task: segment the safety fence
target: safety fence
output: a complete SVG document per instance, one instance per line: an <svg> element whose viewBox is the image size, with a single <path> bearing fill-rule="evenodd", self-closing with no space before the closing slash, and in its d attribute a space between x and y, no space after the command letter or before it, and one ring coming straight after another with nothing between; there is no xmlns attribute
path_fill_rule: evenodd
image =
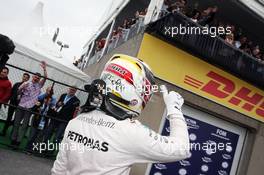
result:
<svg viewBox="0 0 264 175"><path fill-rule="evenodd" d="M46 114L47 115L42 115L29 109L22 108L13 104L9 102L10 103L5 103L1 105L0 112L0 134L1 132L0 141L0 147L13 148L11 144L11 136L13 129L14 120L16 111L20 109L21 110L31 112L31 116L28 125L25 137L21 142L20 146L15 149L20 151L24 151L30 136L31 129L34 116L37 115L40 117L45 117L47 124L44 126L48 126L51 122L51 120L61 123L67 123L68 121L58 118L54 115ZM71 84L71 82L68 84L60 82L63 80L57 80L46 78L45 84L42 88L42 93L45 93L47 87L52 87L54 93L53 95L57 102L61 94L67 93L69 88L75 86L73 87L77 89L76 96L80 101L80 108L85 103L88 97L88 92L83 89L83 87L76 87L76 84ZM36 73L18 67L13 65L8 64L5 66L9 68L9 72L8 77L12 84L13 85L18 82L21 82L24 73L29 73L31 82L32 76ZM47 127L41 128L38 136L35 141L41 143L45 134ZM15 112L12 116L12 120L7 122L8 108L15 108ZM55 157L57 149L54 153L52 150L52 154L40 154L42 155ZM10 125L7 131L4 135L3 130L6 124ZM54 134L58 128L57 128L53 128L55 129ZM39 152L35 152L35 153L39 155ZM52 138L49 140L53 140Z"/></svg>

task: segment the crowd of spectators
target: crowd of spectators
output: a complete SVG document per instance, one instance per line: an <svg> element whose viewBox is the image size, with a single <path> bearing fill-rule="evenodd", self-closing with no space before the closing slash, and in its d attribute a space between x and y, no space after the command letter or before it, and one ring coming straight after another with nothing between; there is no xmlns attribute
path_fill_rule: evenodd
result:
<svg viewBox="0 0 264 175"><path fill-rule="evenodd" d="M259 44L254 44L249 38L249 37L244 34L241 29L236 26L232 24L227 22L221 21L215 17L219 10L217 6L208 7L202 10L198 10L198 7L194 8L189 6L187 0L165 0L162 8L161 15L162 16L168 13L172 13L179 12L185 15L190 18L193 22L197 23L202 26L211 27L221 27L230 29L231 33L225 34L219 34L219 38L220 37L227 43L237 48L254 57L258 60L264 63L264 50L260 48ZM109 43L113 42L116 38L124 36L124 31L131 28L131 26L135 25L139 18L144 18L148 10L146 9L142 11L137 11L134 16L134 17L124 20L122 25L113 30ZM106 42L106 38L101 38L96 41L96 46L95 52L101 51L105 46Z"/></svg>
<svg viewBox="0 0 264 175"><path fill-rule="evenodd" d="M140 19L144 19L145 16L147 12L147 9L145 9L141 11L136 11L133 17L131 18L125 19L121 25L115 28L112 32L109 40L109 44L116 40L118 38L123 37L130 28L137 24L137 23ZM98 39L95 43L95 52L98 52L102 50L105 46L106 42L106 38L103 37L103 38Z"/></svg>
<svg viewBox="0 0 264 175"><path fill-rule="evenodd" d="M74 59L73 65L82 70L83 70L84 67L86 63L86 60L84 60L84 55L82 55L78 60L75 56Z"/></svg>
<svg viewBox="0 0 264 175"><path fill-rule="evenodd" d="M136 23L140 20L142 20L143 23L143 20L147 12L147 9L145 9L141 11L136 11L133 17L131 18L125 19L120 26L116 27L112 32L109 39L108 44L114 43L116 41L120 38L122 38L126 37L128 33L127 32L134 26L138 24ZM107 38L103 37L98 39L95 41L94 53L93 54L97 53L101 53L105 47ZM84 70L83 69L85 65L86 64L84 59L82 55L82 57L78 59L75 58L73 64L74 65L78 68L82 70Z"/></svg>
<svg viewBox="0 0 264 175"><path fill-rule="evenodd" d="M178 0L175 2L170 1L172 0L165 0L164 3L164 9L170 13L179 12L180 12L188 17L194 22L200 24L201 26L212 27L222 27L226 29L229 28L231 32L232 33L224 34L219 34L219 38L220 37L227 43L243 51L251 56L255 57L258 61L260 61L264 63L264 50L260 48L261 47L257 44L253 44L255 43L247 36L243 33L242 29L228 22L225 22L220 20L215 17L219 10L217 6L209 7L208 7L203 10L198 10L198 8L190 8L188 5L186 0Z"/></svg>
<svg viewBox="0 0 264 175"><path fill-rule="evenodd" d="M27 154L41 151L35 148L34 147L34 143L38 142L45 143L49 142L57 144L61 141L65 129L69 120L75 117L79 110L80 100L75 95L77 89L75 86L69 87L68 92L64 93L57 99L53 92L53 85L46 88L45 92L42 92L42 90L47 78L46 63L42 61L41 66L43 70L43 76L39 73L33 74L30 82L30 76L28 73L24 73L20 82L15 83L13 87L11 82L8 78L9 69L6 67L0 68L0 109L8 107L7 114L7 118L4 123L4 125L0 134L3 137L10 136L10 146L14 149L22 148ZM27 137L27 143L25 149L21 144L25 137L28 130L29 130L29 134ZM9 135L8 129L12 126L12 130ZM54 139L51 138L55 135Z"/></svg>

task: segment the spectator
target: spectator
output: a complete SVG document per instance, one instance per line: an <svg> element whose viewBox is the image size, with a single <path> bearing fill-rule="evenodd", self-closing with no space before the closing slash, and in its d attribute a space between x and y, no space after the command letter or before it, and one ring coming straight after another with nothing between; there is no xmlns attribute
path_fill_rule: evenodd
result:
<svg viewBox="0 0 264 175"><path fill-rule="evenodd" d="M250 49L248 45L245 45L242 50L246 53L250 55L252 55L251 49Z"/></svg>
<svg viewBox="0 0 264 175"><path fill-rule="evenodd" d="M256 57L257 59L260 55L258 54L260 54L260 50L258 45L256 46L252 49L252 56Z"/></svg>
<svg viewBox="0 0 264 175"><path fill-rule="evenodd" d="M215 27L224 29L226 29L226 28L224 22L222 21L216 21L215 24L214 28ZM225 30L225 32L222 32L218 33L218 36L222 38L223 39L225 39L225 33L227 33L227 31Z"/></svg>
<svg viewBox="0 0 264 175"><path fill-rule="evenodd" d="M73 63L73 65L77 67L78 65L78 60L75 60Z"/></svg>
<svg viewBox="0 0 264 175"><path fill-rule="evenodd" d="M100 51L99 46L99 41L95 41L95 53ZM77 64L78 66L78 62L77 60Z"/></svg>
<svg viewBox="0 0 264 175"><path fill-rule="evenodd" d="M77 68L81 69L83 60L82 56L79 60L78 58L78 61Z"/></svg>
<svg viewBox="0 0 264 175"><path fill-rule="evenodd" d="M216 7L209 7L205 10L203 11L201 15L201 19L198 22L199 24L203 26L210 25L213 21L215 17L215 15L218 10L219 9L215 6Z"/></svg>
<svg viewBox="0 0 264 175"><path fill-rule="evenodd" d="M9 69L7 67L3 67L2 69L1 67L0 74L0 109L2 104L3 103L7 103L11 95L12 84L8 78Z"/></svg>
<svg viewBox="0 0 264 175"><path fill-rule="evenodd" d="M135 14L135 18L138 20L140 14L139 11L136 11Z"/></svg>
<svg viewBox="0 0 264 175"><path fill-rule="evenodd" d="M240 50L241 49L245 52L250 55L252 55L252 47L253 49L252 45L253 45L252 41L249 41L244 44L240 46Z"/></svg>
<svg viewBox="0 0 264 175"><path fill-rule="evenodd" d="M129 22L126 18L121 26L121 28L125 29L129 29L130 27L130 26Z"/></svg>
<svg viewBox="0 0 264 175"><path fill-rule="evenodd" d="M36 140L40 132L44 130L45 129L47 125L47 120L48 122L46 115L50 115L49 116L53 114L53 111L51 110L54 110L56 102L56 98L53 95L53 91L52 87L48 87L46 90L46 92L38 96L38 101L35 105L32 110L33 111L37 113L33 116L31 128L30 135L26 148L27 153L28 152L32 152L33 144Z"/></svg>
<svg viewBox="0 0 264 175"><path fill-rule="evenodd" d="M169 13L169 12L168 8L171 6L172 2L169 0L164 0L164 1L163 5L161 9L160 16L158 17L162 17Z"/></svg>
<svg viewBox="0 0 264 175"><path fill-rule="evenodd" d="M239 48L244 45L247 41L247 37L243 36L242 35L238 41L235 41L235 47L238 48Z"/></svg>
<svg viewBox="0 0 264 175"><path fill-rule="evenodd" d="M231 45L235 44L234 43L234 36L231 32L231 34L227 34L225 38L225 41Z"/></svg>
<svg viewBox="0 0 264 175"><path fill-rule="evenodd" d="M98 52L102 50L104 48L106 40L107 39L103 38L98 41L96 41L96 52Z"/></svg>
<svg viewBox="0 0 264 175"><path fill-rule="evenodd" d="M135 25L137 21L137 19L135 18L131 18L129 24L130 22L130 25L131 27Z"/></svg>
<svg viewBox="0 0 264 175"><path fill-rule="evenodd" d="M113 30L112 35L111 41L112 40L114 40L120 37L121 36L121 32L118 30Z"/></svg>
<svg viewBox="0 0 264 175"><path fill-rule="evenodd" d="M168 5L168 11L173 13L179 11L177 12L182 12L183 14L185 13L185 9L187 2L186 0L178 0L177 2L170 4L171 3L167 3Z"/></svg>
<svg viewBox="0 0 264 175"><path fill-rule="evenodd" d="M31 76L27 73L24 73L22 79L22 81L20 82L15 83L13 87L12 88L10 100L9 104L10 104L9 108L8 109L7 119L2 132L1 135L4 136L5 136L7 131L9 127L12 123L11 120L17 105L18 105L20 100L21 94L18 93L18 89L21 84L28 81L30 77Z"/></svg>
<svg viewBox="0 0 264 175"><path fill-rule="evenodd" d="M74 58L73 65L77 67L78 65L78 60L75 55Z"/></svg>
<svg viewBox="0 0 264 175"><path fill-rule="evenodd" d="M227 25L227 28L229 28L231 32L231 33L235 34L236 30L235 26L233 25L229 25L231 24Z"/></svg>
<svg viewBox="0 0 264 175"><path fill-rule="evenodd" d="M248 44L248 48L252 51L254 48L253 43L254 42L250 41L246 44Z"/></svg>
<svg viewBox="0 0 264 175"><path fill-rule="evenodd" d="M192 18L191 16L191 20L194 22L197 22L200 18L201 14L198 10L194 10L193 13Z"/></svg>
<svg viewBox="0 0 264 175"><path fill-rule="evenodd" d="M31 114L31 112L30 111L37 101L37 99L41 92L41 89L44 85L47 77L46 64L47 63L43 62L41 64L44 74L44 78L40 80L41 73L36 73L36 74L32 76L32 81L30 82L24 82L18 89L18 91L22 93L22 95L20 101L18 105L19 107L16 112L15 116L14 125L13 131L11 139L11 145L15 148L17 148L22 140L25 134ZM23 119L22 127L21 128L21 132L19 132L20 124Z"/></svg>
<svg viewBox="0 0 264 175"><path fill-rule="evenodd" d="M259 53L255 56L258 61L262 61L262 55L263 54Z"/></svg>
<svg viewBox="0 0 264 175"><path fill-rule="evenodd" d="M50 139L52 135L54 129L57 129L55 134L55 138L54 142L58 144L61 140L65 129L69 121L73 118L74 118L77 113L78 109L79 109L80 101L75 95L77 88L75 87L70 87L68 91L68 93L65 93L61 95L56 105L55 109L56 113L57 111L56 118L60 120L58 120L52 119L47 129L47 131L44 136L44 142L47 143ZM60 121L63 120L65 121Z"/></svg>
<svg viewBox="0 0 264 175"><path fill-rule="evenodd" d="M144 11L140 11L139 13L139 17L143 17L144 18L147 13L148 9L149 8L145 8Z"/></svg>
<svg viewBox="0 0 264 175"><path fill-rule="evenodd" d="M170 8L168 7L172 4L171 0L164 0L164 4L163 5L164 9Z"/></svg>

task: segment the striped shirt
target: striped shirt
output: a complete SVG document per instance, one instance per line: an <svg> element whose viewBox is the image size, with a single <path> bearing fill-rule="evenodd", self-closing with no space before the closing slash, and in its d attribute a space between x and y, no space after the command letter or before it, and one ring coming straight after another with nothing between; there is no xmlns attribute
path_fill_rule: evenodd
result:
<svg viewBox="0 0 264 175"><path fill-rule="evenodd" d="M23 107L28 109L33 107L37 101L38 99L39 94L40 96L42 85L39 83L35 83L29 82L27 86L26 87L22 89L22 96L20 100L19 106Z"/></svg>

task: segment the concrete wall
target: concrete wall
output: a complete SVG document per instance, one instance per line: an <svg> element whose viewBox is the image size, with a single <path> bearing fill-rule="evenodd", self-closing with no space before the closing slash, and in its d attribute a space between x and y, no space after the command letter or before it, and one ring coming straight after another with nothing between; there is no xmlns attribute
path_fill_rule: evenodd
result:
<svg viewBox="0 0 264 175"><path fill-rule="evenodd" d="M252 152L251 156L245 157L245 159L249 159L249 164L247 174L250 175L263 175L264 173L264 153L263 148L264 150L264 125L262 124L261 124L257 133L255 137L255 141L254 139L251 143L253 145ZM249 142L248 144L250 144Z"/></svg>
<svg viewBox="0 0 264 175"><path fill-rule="evenodd" d="M157 79L158 84L166 84L169 90L173 90L179 92L183 96L185 100L185 104L200 110L207 113L214 115L214 116L228 121L247 129L247 135L244 146L240 160L237 175L263 175L264 155L264 124L242 114L206 99L195 94L168 83L162 80ZM136 36L117 48L109 54L105 56L95 65L91 65L84 71L90 75L90 76L95 77L99 75L104 65L114 53L122 53L127 54L133 56L137 56L140 46L142 39L143 34L139 34L141 35ZM160 93L156 93L152 98L150 103L146 107L139 119L143 124L145 124L157 132L158 132L160 123L163 113L164 109L164 105L162 97ZM132 167L130 175L144 175L147 165L148 164L137 164Z"/></svg>

